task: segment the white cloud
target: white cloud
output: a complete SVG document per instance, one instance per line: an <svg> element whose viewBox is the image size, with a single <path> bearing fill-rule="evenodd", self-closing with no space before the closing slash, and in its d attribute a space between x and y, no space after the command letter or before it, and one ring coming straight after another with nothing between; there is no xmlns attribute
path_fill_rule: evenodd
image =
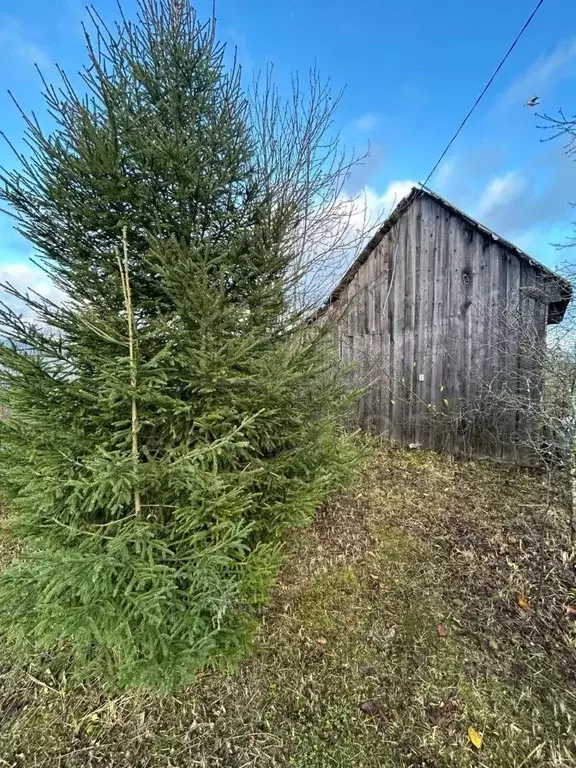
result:
<svg viewBox="0 0 576 768"><path fill-rule="evenodd" d="M297 273L306 275L298 289L297 303L311 308L320 304L341 278L344 273L377 229L401 200L417 183L407 179L391 181L381 194L370 187L364 187L359 194L353 197L340 197L328 205L321 203L312 212L306 223L306 229L296 234L296 250L303 254L303 261L296 264Z"/></svg>
<svg viewBox="0 0 576 768"><path fill-rule="evenodd" d="M21 293L25 294L32 291L55 303L62 303L65 298L65 294L55 286L46 273L31 263L19 261L15 262L0 263L0 285L9 284ZM24 314L28 314L30 309L0 288L0 299Z"/></svg>
<svg viewBox="0 0 576 768"><path fill-rule="evenodd" d="M372 205L383 209L387 215L391 212L402 199L409 194L413 187L419 187L418 183L409 179L404 180L396 180L390 181L386 189L382 195L372 200Z"/></svg>
<svg viewBox="0 0 576 768"><path fill-rule="evenodd" d="M340 213L343 221L348 217L350 230L355 231L364 242L358 243L363 246L376 227L380 226L404 197L410 193L413 187L417 187L418 183L409 179L402 179L389 182L385 190L380 194L370 186L363 187L359 194L352 198L342 199Z"/></svg>
<svg viewBox="0 0 576 768"><path fill-rule="evenodd" d="M42 69L48 68L51 63L50 59L44 51L35 43L28 39L20 22L14 17L4 15L0 17L0 51L10 57L14 57L31 66L35 64Z"/></svg>
<svg viewBox="0 0 576 768"><path fill-rule="evenodd" d="M498 207L508 203L518 197L525 188L526 184L524 177L517 171L510 171L502 176L497 176L492 179L481 194L474 213L479 217L487 216L494 212Z"/></svg>
<svg viewBox="0 0 576 768"><path fill-rule="evenodd" d="M344 198L339 202L341 207L338 212L342 218L349 218L351 228L365 236L376 226L381 224L404 197L408 195L414 186L418 186L418 182L407 179L405 180L393 180L389 182L383 193L379 193L371 187L367 186L363 187L359 194L352 198Z"/></svg>
<svg viewBox="0 0 576 768"><path fill-rule="evenodd" d="M343 220L349 218L349 228L366 240L373 232L374 228L381 224L404 197L408 195L414 186L418 186L417 182L407 179L405 180L394 180L389 182L383 193L379 194L376 190L368 186L363 187L359 194L352 198L341 199L339 214ZM360 245L365 245L364 241Z"/></svg>
<svg viewBox="0 0 576 768"><path fill-rule="evenodd" d="M379 122L379 117L373 113L369 112L364 114L355 121L355 127L358 131L366 133L371 131L375 129Z"/></svg>
<svg viewBox="0 0 576 768"><path fill-rule="evenodd" d="M47 274L33 262L34 250L30 242L17 232L8 216L0 214L0 285L11 284L15 289L24 294L30 290L56 303L62 303L65 297L63 293L55 286ZM0 286L0 299L26 313L30 312L27 308L7 293Z"/></svg>
<svg viewBox="0 0 576 768"><path fill-rule="evenodd" d="M501 105L506 106L514 104L523 104L529 96L536 95L541 97L551 88L562 79L572 78L576 77L576 36L559 43L552 53L540 56L528 69L525 73L518 77L504 93L501 99Z"/></svg>

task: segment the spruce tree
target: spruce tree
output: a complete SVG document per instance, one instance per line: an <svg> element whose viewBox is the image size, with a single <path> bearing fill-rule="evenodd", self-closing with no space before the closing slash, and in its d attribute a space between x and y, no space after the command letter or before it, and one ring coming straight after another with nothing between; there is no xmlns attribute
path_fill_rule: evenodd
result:
<svg viewBox="0 0 576 768"><path fill-rule="evenodd" d="M89 62L76 89L63 74L63 88L44 84L44 97L57 126L46 134L33 117L25 119L29 151L15 171L3 173L3 196L21 233L34 245L39 261L68 298L60 305L9 289L37 318L21 317L7 304L1 309L0 397L11 416L0 423L0 492L13 513L15 530L25 544L21 558L0 576L0 633L16 654L50 653L78 677L101 676L122 685L177 686L205 665L234 664L251 640L256 607L264 601L277 569L283 535L293 526L307 523L326 494L354 463L338 426L348 395L320 332L308 329L289 303L301 187L270 183L276 172L261 161L268 155L236 67L227 67L224 49L216 42L213 22L201 26L190 7L176 0L143 0L136 23L123 18L112 32L94 15L96 33L86 37Z"/></svg>

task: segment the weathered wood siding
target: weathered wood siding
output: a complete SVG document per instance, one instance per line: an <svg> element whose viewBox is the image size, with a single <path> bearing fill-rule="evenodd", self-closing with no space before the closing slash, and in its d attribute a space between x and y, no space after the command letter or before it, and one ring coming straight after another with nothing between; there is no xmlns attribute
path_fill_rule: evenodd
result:
<svg viewBox="0 0 576 768"><path fill-rule="evenodd" d="M525 412L514 407L515 397L526 390L534 398L539 397L538 368L535 356L526 353L524 342L528 331L536 349L545 339L548 304L531 296L528 287L542 279L538 269L500 244L495 238L468 225L466 221L425 194L417 198L389 230L325 314L335 325L340 357L355 364L355 376L367 390L357 403L353 421L371 432L386 433L395 441L446 450L513 459L519 458L534 428ZM505 393L510 407L501 407L497 414L486 413L487 405L483 402L491 392Z"/></svg>

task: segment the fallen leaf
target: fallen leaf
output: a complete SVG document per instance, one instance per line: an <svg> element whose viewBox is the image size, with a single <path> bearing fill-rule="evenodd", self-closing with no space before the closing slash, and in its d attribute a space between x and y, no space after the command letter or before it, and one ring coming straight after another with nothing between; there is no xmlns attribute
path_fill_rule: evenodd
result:
<svg viewBox="0 0 576 768"><path fill-rule="evenodd" d="M481 750L483 742L483 738L482 734L477 731L472 725L468 729L468 737L470 741L476 749Z"/></svg>
<svg viewBox="0 0 576 768"><path fill-rule="evenodd" d="M519 607L525 611L529 611L530 609L530 604L527 598L522 595L518 592L516 595L516 601Z"/></svg>
<svg viewBox="0 0 576 768"><path fill-rule="evenodd" d="M446 637L448 633L444 625L440 623L437 627L438 636L442 638Z"/></svg>
<svg viewBox="0 0 576 768"><path fill-rule="evenodd" d="M576 621L576 607L570 605L566 605L565 607L566 613L566 617L571 620Z"/></svg>
<svg viewBox="0 0 576 768"><path fill-rule="evenodd" d="M327 644L327 642L326 638L322 637L316 639L316 643L321 646L323 646Z"/></svg>

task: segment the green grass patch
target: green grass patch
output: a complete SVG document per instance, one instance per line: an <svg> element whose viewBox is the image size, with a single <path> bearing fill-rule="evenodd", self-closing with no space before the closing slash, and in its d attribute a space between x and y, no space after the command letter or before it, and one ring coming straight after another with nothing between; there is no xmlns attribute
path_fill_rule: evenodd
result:
<svg viewBox="0 0 576 768"><path fill-rule="evenodd" d="M295 768L422 768L426 766L508 766L515 768L576 766L576 702L574 638L563 607L574 580L570 556L570 523L561 487L549 486L545 475L473 462L457 462L432 454L379 449L357 485L320 510L313 528L298 531L288 543L286 564L262 619L254 650L235 675L208 672L179 694L161 696L143 691L115 697L101 687L86 689L68 684L65 674L52 671L48 657L26 670L2 666L0 765L69 768L88 765L133 768L288 766ZM469 741L469 726L483 735L481 751ZM528 610L519 605L519 596L527 600Z"/></svg>

